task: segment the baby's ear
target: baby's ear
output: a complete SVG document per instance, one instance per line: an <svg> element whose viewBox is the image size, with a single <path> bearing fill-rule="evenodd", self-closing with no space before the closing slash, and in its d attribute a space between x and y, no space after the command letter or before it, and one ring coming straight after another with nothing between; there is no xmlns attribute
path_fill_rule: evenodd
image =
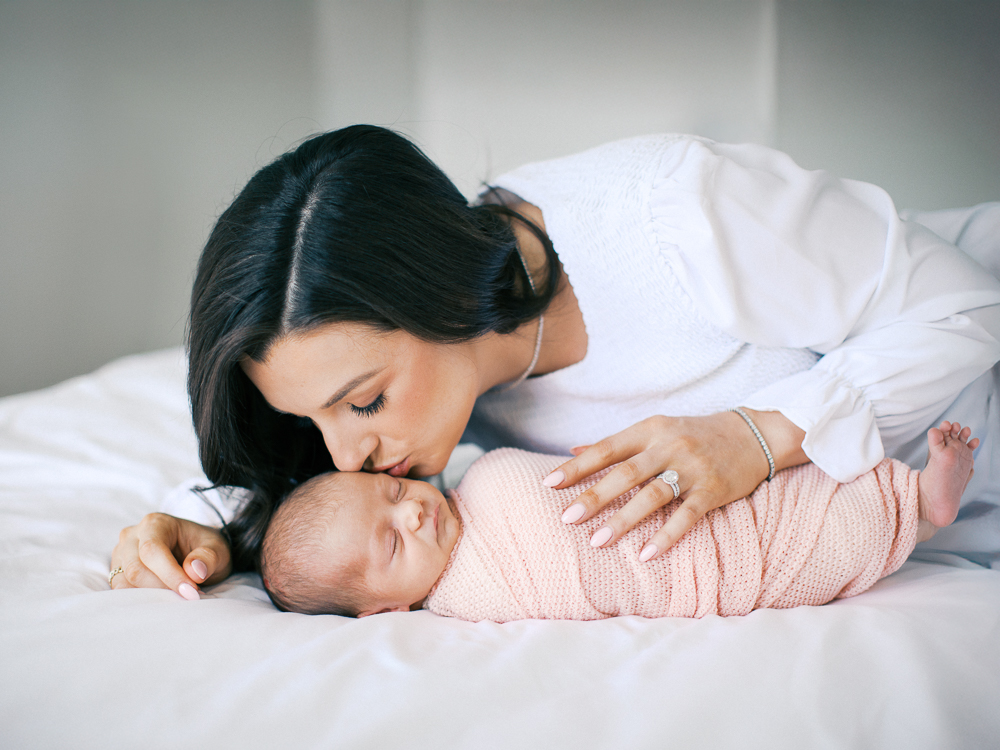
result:
<svg viewBox="0 0 1000 750"><path fill-rule="evenodd" d="M361 612L356 616L359 618L366 617L372 615L390 612L405 612L409 611L409 608L404 606L400 606L392 608L384 608L377 610L368 610Z"/></svg>

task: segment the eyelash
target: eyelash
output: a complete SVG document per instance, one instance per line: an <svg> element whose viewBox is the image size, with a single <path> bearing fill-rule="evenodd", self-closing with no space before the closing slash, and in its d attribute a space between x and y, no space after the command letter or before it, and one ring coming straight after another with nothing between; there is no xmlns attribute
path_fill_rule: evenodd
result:
<svg viewBox="0 0 1000 750"><path fill-rule="evenodd" d="M384 408L386 400L384 394L381 394L366 406L359 407L352 404L350 407L353 413L361 417L372 417Z"/></svg>

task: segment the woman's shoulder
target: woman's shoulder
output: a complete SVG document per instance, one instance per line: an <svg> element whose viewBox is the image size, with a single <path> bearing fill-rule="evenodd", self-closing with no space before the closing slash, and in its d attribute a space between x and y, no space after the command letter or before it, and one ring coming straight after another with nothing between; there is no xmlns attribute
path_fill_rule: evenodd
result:
<svg viewBox="0 0 1000 750"><path fill-rule="evenodd" d="M530 162L500 176L494 182L502 187L512 182L548 175L589 175L599 180L603 171L619 171L632 165L648 165L651 160L657 160L673 149L683 148L685 144L705 140L695 136L671 133L635 136L608 142L580 151L543 160ZM512 193L520 195L517 189L506 188Z"/></svg>
<svg viewBox="0 0 1000 750"><path fill-rule="evenodd" d="M512 208L536 207L544 217L545 228L562 260L564 252L582 250L591 246L599 255L608 251L609 234L617 236L617 231L609 228L609 221L629 232L644 224L646 207L663 168L685 160L685 156L700 139L693 136L673 134L659 134L634 137L606 143L584 151L544 161L532 162L500 176L494 180L490 200L499 201ZM641 237L631 237L628 242L643 244Z"/></svg>

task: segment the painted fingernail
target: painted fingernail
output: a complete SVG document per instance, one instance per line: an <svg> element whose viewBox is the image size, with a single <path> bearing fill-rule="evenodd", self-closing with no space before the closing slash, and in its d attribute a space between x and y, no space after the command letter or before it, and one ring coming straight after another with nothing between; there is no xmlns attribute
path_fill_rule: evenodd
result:
<svg viewBox="0 0 1000 750"><path fill-rule="evenodd" d="M655 556L659 550L657 546L653 544L647 544L641 551L638 558L640 562L645 562Z"/></svg>
<svg viewBox="0 0 1000 750"><path fill-rule="evenodd" d="M562 522L568 524L574 523L578 521L582 518L586 511L585 507L581 503L576 503L568 508L561 517Z"/></svg>
<svg viewBox="0 0 1000 750"><path fill-rule="evenodd" d="M185 582L179 585L178 592L182 597L190 601L199 600L200 598L198 591L191 585Z"/></svg>
<svg viewBox="0 0 1000 750"><path fill-rule="evenodd" d="M555 470L542 480L542 484L547 487L554 487L565 480L565 473L561 470Z"/></svg>
<svg viewBox="0 0 1000 750"><path fill-rule="evenodd" d="M203 581L207 576L208 573L206 564L200 560L196 559L191 562L192 569L196 577Z"/></svg>
<svg viewBox="0 0 1000 750"><path fill-rule="evenodd" d="M613 537L613 530L609 527L604 527L593 535L590 541L591 547L600 547L607 543Z"/></svg>

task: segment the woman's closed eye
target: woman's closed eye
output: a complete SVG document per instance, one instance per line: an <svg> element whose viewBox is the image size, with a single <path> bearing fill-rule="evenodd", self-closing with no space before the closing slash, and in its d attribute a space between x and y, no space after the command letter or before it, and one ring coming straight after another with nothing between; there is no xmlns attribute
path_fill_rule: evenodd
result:
<svg viewBox="0 0 1000 750"><path fill-rule="evenodd" d="M365 406L358 406L351 404L350 407L353 413L362 417L369 417L373 416L383 409L386 402L385 394L381 394Z"/></svg>

